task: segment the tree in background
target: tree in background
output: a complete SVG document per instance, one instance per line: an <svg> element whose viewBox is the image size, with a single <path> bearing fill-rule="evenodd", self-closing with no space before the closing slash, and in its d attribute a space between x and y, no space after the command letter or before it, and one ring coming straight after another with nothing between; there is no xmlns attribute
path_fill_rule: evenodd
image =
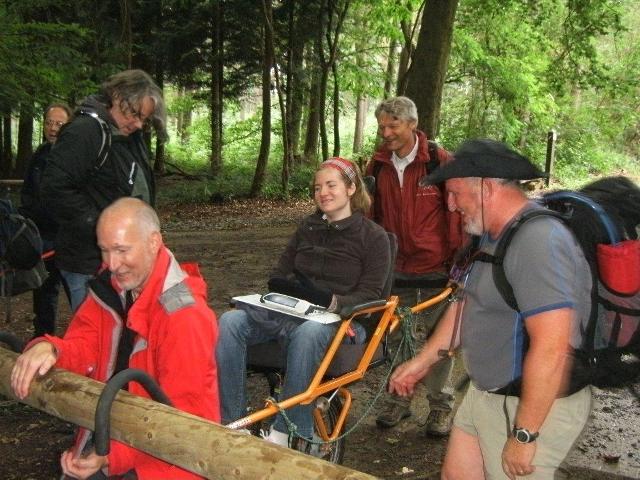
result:
<svg viewBox="0 0 640 480"><path fill-rule="evenodd" d="M170 101L170 118L179 132L166 147L156 138L156 172L163 172L165 155L170 167L184 161L208 178L204 192L221 188L236 193L287 194L316 162L318 152L368 157L375 141L373 130L365 127L372 106L385 96L406 92L419 105L421 127L451 150L467 137L489 136L507 141L538 159L544 152L543 140L549 127L559 128L559 162L585 174L604 171L606 159L637 153L638 123L638 14L633 0L539 0L524 2L513 0L350 0L233 0L110 0L96 4L87 0L33 0L0 4L0 97L2 170L12 169L12 146L18 145L21 157L39 140L30 119L40 118L41 108L55 98L75 103L113 72L130 66L147 70L165 90ZM265 69L264 11L271 10L271 68ZM347 121L354 122L353 130L340 127ZM11 132L19 124L17 142ZM26 50L32 55L15 55Z"/></svg>
<svg viewBox="0 0 640 480"><path fill-rule="evenodd" d="M271 142L271 70L273 66L274 57L273 46L273 31L272 24L273 18L272 13L271 0L263 0L263 16L262 14L263 24L261 29L263 40L262 94L262 113L261 138L260 149L258 157L254 176L249 196L256 197L261 192L264 182L269 155Z"/></svg>
<svg viewBox="0 0 640 480"><path fill-rule="evenodd" d="M429 138L436 138L438 131L439 119L442 96L451 46L454 23L458 0L428 0L423 11L420 31L416 47L413 53L407 77L406 95L415 101L418 111L418 128L425 132Z"/></svg>
<svg viewBox="0 0 640 480"><path fill-rule="evenodd" d="M49 22L49 18L60 15L68 5L53 6L46 4L37 9L29 3L5 2L0 7L0 77L0 110L3 120L3 137L0 169L4 175L22 176L25 164L32 152L33 134L33 118L40 118L44 107L53 100L68 101L87 91L92 85L85 68L86 56L82 50L86 47L86 30L76 25ZM12 113L19 117L17 160L13 166L11 119Z"/></svg>

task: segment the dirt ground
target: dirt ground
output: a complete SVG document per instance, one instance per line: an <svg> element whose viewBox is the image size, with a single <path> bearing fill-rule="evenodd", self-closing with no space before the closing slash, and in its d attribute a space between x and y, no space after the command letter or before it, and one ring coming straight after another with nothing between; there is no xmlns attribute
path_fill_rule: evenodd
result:
<svg viewBox="0 0 640 480"><path fill-rule="evenodd" d="M225 311L232 295L263 292L269 271L295 227L296 220L313 209L307 201L283 203L253 201L232 203L223 205L177 206L160 208L165 240L180 261L198 261L208 283L210 303L218 314ZM368 415L362 417L382 387L388 367L378 367L351 388L354 400L348 427L358 423L358 428L348 437L344 465L382 478L393 479L417 479L438 478L446 440L426 438L423 433L428 410L423 392L419 390L413 405L414 415L392 430L379 430L375 425L375 418L383 403L376 403ZM575 451L566 469L569 478L640 478L640 465L638 416L640 412L639 402L620 394L598 394L599 401L594 410L593 426ZM42 480L59 478L58 457L71 440L73 426L15 401L0 397L0 480ZM12 299L12 319L9 323L4 316L0 319L0 330L9 331L25 339L31 336L30 294L25 294ZM61 320L58 334L62 334L69 315L65 299L61 296L60 307Z"/></svg>

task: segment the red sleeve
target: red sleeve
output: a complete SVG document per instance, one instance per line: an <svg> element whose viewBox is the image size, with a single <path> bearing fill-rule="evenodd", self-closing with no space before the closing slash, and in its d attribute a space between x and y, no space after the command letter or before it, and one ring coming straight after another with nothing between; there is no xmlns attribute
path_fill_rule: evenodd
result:
<svg viewBox="0 0 640 480"><path fill-rule="evenodd" d="M53 344L58 353L58 359L55 366L85 376L95 377L95 371L100 362L99 358L102 349L100 344L101 314L93 311L94 301L90 298L83 303L73 316L63 338L46 335L45 339Z"/></svg>
<svg viewBox="0 0 640 480"><path fill-rule="evenodd" d="M167 328L156 354L157 358L156 369L157 381L177 409L218 422L220 421L217 373L215 361L215 347L218 335L216 316L200 298L194 307L181 309L170 317L166 322Z"/></svg>

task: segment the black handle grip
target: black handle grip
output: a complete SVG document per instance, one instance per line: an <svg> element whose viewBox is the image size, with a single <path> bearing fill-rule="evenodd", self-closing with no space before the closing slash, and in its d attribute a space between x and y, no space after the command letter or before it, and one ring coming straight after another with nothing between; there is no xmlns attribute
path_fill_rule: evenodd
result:
<svg viewBox="0 0 640 480"><path fill-rule="evenodd" d="M150 377L147 373L139 369L126 369L113 376L106 384L98 400L95 416L95 428L94 439L96 454L103 456L109 455L110 447L109 441L110 437L110 416L112 404L114 399L117 394L125 384L131 381L135 381L141 385L150 395L153 400L167 405L172 406L172 403L154 379Z"/></svg>
<svg viewBox="0 0 640 480"><path fill-rule="evenodd" d="M342 308L340 312L340 316L344 319L348 318L358 311L370 308L381 307L385 305L387 301L384 299L376 300L356 305L347 305Z"/></svg>

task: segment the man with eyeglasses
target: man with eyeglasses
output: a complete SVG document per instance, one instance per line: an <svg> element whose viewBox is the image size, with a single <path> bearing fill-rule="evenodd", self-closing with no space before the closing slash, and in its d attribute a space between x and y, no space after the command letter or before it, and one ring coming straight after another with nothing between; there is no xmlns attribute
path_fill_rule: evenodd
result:
<svg viewBox="0 0 640 480"><path fill-rule="evenodd" d="M530 201L520 187L520 181L545 176L529 160L501 143L489 140L472 140L464 143L454 155L454 160L426 178L425 183L434 184L446 181L449 210L460 212L466 232L479 237L480 254L467 257L475 261L460 269L468 273L460 300L450 306L434 333L417 356L395 369L388 388L400 395L411 395L418 381L429 373L434 363L452 347L460 346L471 383L455 417L442 470L442 478L471 480L507 478L553 479L559 466L584 428L591 408L591 387L570 390L571 350L581 344L581 330L588 320L590 307L591 275L587 262L573 235L559 219L543 215L523 225L514 237L504 258L503 268L520 310L512 309L502 297L493 279L493 265L486 260L493 254L502 234L523 212L542 207Z"/></svg>
<svg viewBox="0 0 640 480"><path fill-rule="evenodd" d="M75 119L63 129L55 146L51 151L48 165L42 183L42 197L54 220L60 225L55 244L55 260L69 292L72 310L76 310L83 300L87 291L86 283L96 272L100 264L100 252L96 243L95 226L101 211L118 198L129 196L140 198L151 205L155 204L155 189L153 175L148 162L149 154L143 138L143 127L148 123L153 124L159 136L165 137L166 112L162 92L149 75L141 70L127 70L111 76L103 83L99 92L86 98L80 106Z"/></svg>
<svg viewBox="0 0 640 480"><path fill-rule="evenodd" d="M28 165L21 191L21 205L19 210L22 215L33 220L39 230L43 243L43 252L52 251L58 227L44 207L40 199L40 187L43 173L48 161L48 156L52 147L56 142L61 127L69 122L72 117L72 112L69 106L63 103L52 103L45 109L43 129L45 140L37 149L32 156ZM40 336L46 334L54 334L57 317L58 300L61 281L60 273L55 264L53 257L48 256L44 263L48 273L47 278L41 286L33 291L33 317L34 336Z"/></svg>

